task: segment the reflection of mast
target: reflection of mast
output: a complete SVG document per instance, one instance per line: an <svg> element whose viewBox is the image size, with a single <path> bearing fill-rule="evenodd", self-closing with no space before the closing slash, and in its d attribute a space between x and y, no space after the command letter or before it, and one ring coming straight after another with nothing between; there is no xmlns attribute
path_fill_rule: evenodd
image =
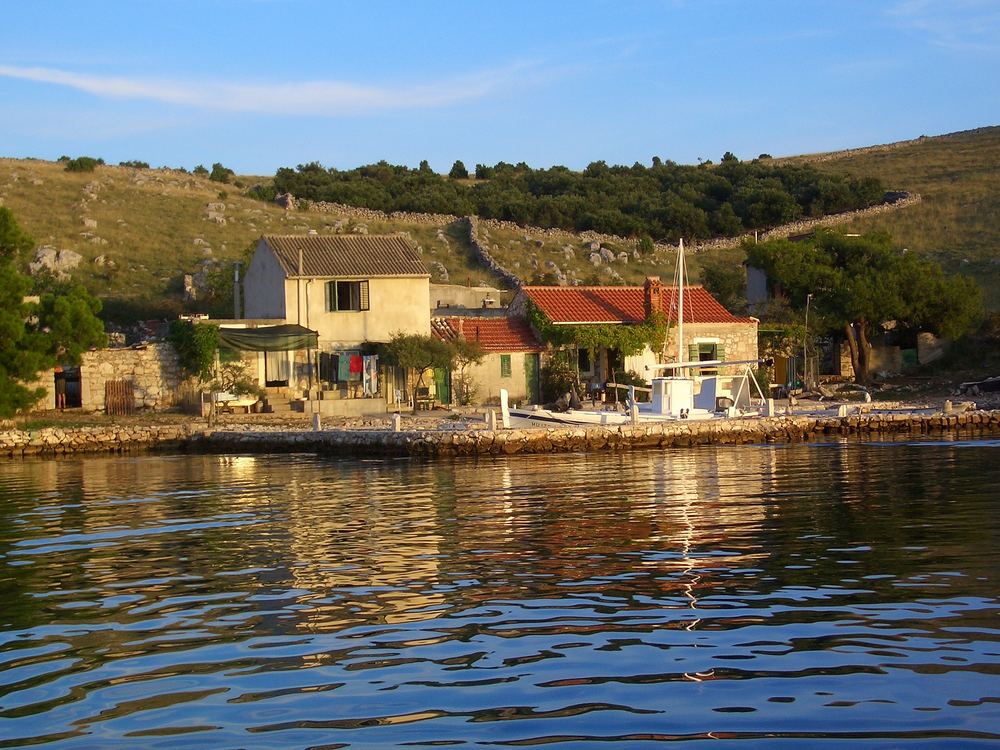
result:
<svg viewBox="0 0 1000 750"><path fill-rule="evenodd" d="M690 610L697 610L698 600L695 591L702 577L696 572L695 562L690 555L695 528L691 515L691 509L694 499L691 494L685 493L681 509L685 530L682 541L681 548L682 558L686 564L683 570L685 578L683 585L685 597L688 599ZM710 669L705 672L684 673L684 679L699 682L714 676L714 670ZM696 616L683 628L690 632L694 631L702 619ZM695 642L691 645L696 649L699 643Z"/></svg>
<svg viewBox="0 0 1000 750"><path fill-rule="evenodd" d="M698 600L696 591L701 581L701 576L697 571L696 561L692 556L696 529L693 514L695 504L698 499L697 485L695 477L691 475L678 477L677 484L684 489L678 493L679 507L683 524L680 542L680 550L683 566L681 570L683 575L682 584L683 593L688 602L688 607L696 614L683 628L689 632L694 632L701 620L697 613ZM688 680L700 682L713 676L715 671L710 669L705 672L684 673L683 677ZM697 649L698 643L694 642L692 646Z"/></svg>

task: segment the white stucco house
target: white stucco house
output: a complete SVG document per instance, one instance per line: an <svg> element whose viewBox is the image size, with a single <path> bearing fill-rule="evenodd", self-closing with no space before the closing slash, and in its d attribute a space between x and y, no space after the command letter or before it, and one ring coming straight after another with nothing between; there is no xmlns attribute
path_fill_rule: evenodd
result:
<svg viewBox="0 0 1000 750"><path fill-rule="evenodd" d="M395 404L400 389L395 372L379 365L369 345L389 341L393 333L431 334L429 275L417 252L402 235L267 235L260 238L243 280L244 319L275 319L316 332L318 340L315 351L262 351L264 385L311 390L312 400L379 400L382 406ZM372 403L318 409L325 413L353 413L360 409L377 412Z"/></svg>

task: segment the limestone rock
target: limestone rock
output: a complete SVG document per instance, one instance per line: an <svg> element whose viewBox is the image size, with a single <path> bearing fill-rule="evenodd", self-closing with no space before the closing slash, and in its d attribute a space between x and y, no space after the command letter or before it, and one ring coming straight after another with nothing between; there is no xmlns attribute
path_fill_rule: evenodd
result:
<svg viewBox="0 0 1000 750"><path fill-rule="evenodd" d="M29 263L29 270L33 276L45 271L53 273L60 278L66 278L69 271L78 267L84 256L70 250L60 250L48 245L43 245L37 249L33 261Z"/></svg>

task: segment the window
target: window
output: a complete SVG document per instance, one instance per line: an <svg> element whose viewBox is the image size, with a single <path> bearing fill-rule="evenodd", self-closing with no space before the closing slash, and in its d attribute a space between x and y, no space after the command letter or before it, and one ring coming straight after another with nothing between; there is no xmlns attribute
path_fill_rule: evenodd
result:
<svg viewBox="0 0 1000 750"><path fill-rule="evenodd" d="M512 373L511 358L511 354L500 354L500 374L502 378L510 378Z"/></svg>
<svg viewBox="0 0 1000 750"><path fill-rule="evenodd" d="M582 374L588 375L593 374L593 364L590 350L585 348L578 349L578 371Z"/></svg>
<svg viewBox="0 0 1000 750"><path fill-rule="evenodd" d="M326 287L327 311L362 311L369 310L369 298L368 281L328 281Z"/></svg>

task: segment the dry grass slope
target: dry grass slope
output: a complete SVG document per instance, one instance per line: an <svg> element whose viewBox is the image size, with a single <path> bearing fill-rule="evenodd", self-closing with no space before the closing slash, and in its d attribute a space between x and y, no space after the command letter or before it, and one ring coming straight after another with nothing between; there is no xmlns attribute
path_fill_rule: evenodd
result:
<svg viewBox="0 0 1000 750"><path fill-rule="evenodd" d="M980 281L986 293L987 304L992 310L1000 309L1000 130L999 126L906 142L896 147L802 158L807 161L814 160L818 169L878 177L886 186L920 193L924 200L916 206L849 225L852 231L889 230L898 244L936 259L950 271L972 275Z"/></svg>
<svg viewBox="0 0 1000 750"><path fill-rule="evenodd" d="M33 160L0 159L0 203L9 206L38 244L79 252L84 259L75 275L100 297L126 304L150 316L178 311L182 276L218 264L231 264L263 233L405 232L420 250L434 282L497 283L472 257L463 222L386 217L347 207L336 211L288 210L241 195L241 189L170 169L144 170L104 166L89 174L65 172L62 164ZM920 192L925 199L918 205L849 225L853 230L888 229L902 246L940 260L948 269L973 275L982 282L989 307L1000 310L1000 126L843 153L794 157L825 170L877 176L889 188ZM661 248L647 256L636 255L632 241L602 241L613 260L593 264L591 240L572 233L483 224L492 256L523 280L551 282L559 273L572 283L605 284L640 283L647 274L672 279L675 254ZM741 262L739 248L709 250L689 257L691 278L698 279L698 266L705 262Z"/></svg>

